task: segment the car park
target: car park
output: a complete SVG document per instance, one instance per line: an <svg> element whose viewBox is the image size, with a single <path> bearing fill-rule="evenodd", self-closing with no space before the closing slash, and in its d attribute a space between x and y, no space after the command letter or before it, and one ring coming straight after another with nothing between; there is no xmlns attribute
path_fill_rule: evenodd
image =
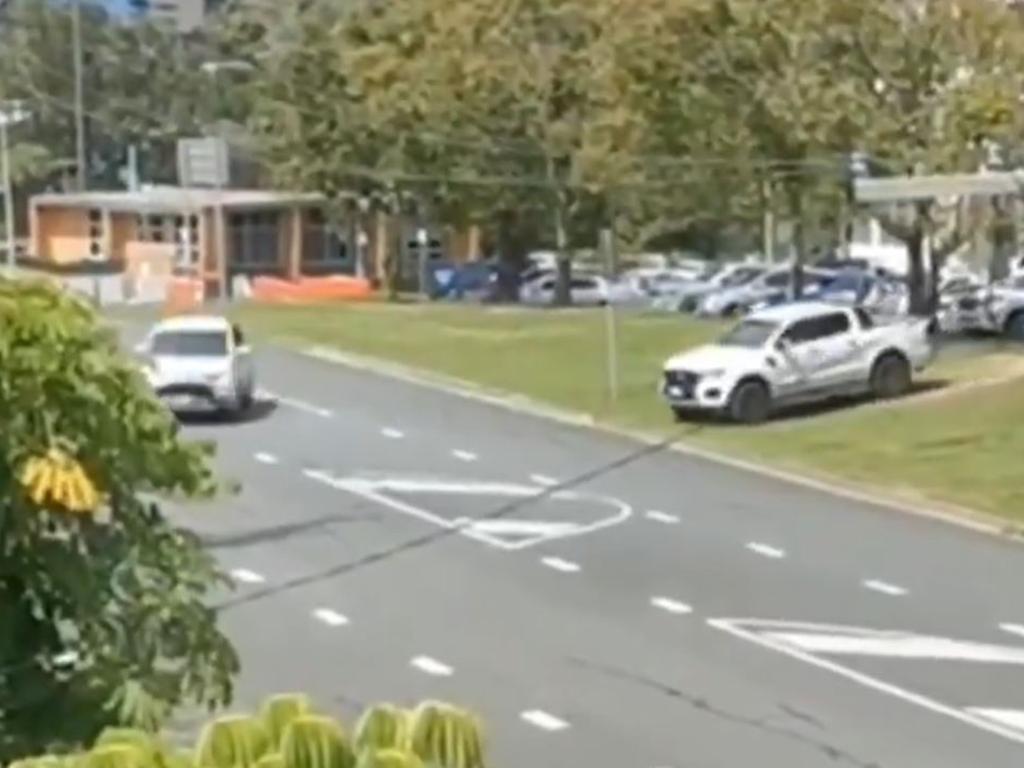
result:
<svg viewBox="0 0 1024 768"><path fill-rule="evenodd" d="M613 299L613 291L608 280L601 276L582 274L573 274L570 279L570 293L572 304L579 306L603 306ZM558 277L553 273L544 273L536 279L521 285L520 299L523 303L535 305L549 305L554 302Z"/></svg>
<svg viewBox="0 0 1024 768"><path fill-rule="evenodd" d="M143 357L143 372L157 396L175 413L195 412L240 413L250 408L254 398L255 374L252 353L238 325L220 316L189 315L166 319L156 324L143 342L136 347L136 353Z"/></svg>
<svg viewBox="0 0 1024 768"><path fill-rule="evenodd" d="M773 410L784 405L826 399L835 395L869 393L880 398L896 397L909 391L915 373L925 368L933 356L927 320L907 319L881 324L862 307L845 308L822 302L802 302L776 307L748 315L715 343L671 357L663 366L660 392L679 420L694 412L715 412L742 423L757 423L768 417Z"/></svg>

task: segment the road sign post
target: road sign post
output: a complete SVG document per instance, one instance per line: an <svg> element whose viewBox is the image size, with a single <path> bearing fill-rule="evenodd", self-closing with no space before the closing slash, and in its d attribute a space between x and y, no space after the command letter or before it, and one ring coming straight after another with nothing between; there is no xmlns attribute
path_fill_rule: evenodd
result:
<svg viewBox="0 0 1024 768"><path fill-rule="evenodd" d="M613 403L617 401L619 389L617 327L613 298L610 294L606 299L604 308L606 347L607 378L609 398ZM614 234L611 228L603 228L601 232L601 245L606 261L606 271L609 289L616 276L616 258Z"/></svg>

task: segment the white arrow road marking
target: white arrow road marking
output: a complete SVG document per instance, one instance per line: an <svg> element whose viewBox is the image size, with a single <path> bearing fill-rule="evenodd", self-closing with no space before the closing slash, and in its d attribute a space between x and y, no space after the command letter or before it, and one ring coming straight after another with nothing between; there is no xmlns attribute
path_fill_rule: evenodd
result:
<svg viewBox="0 0 1024 768"><path fill-rule="evenodd" d="M880 693L890 696L1018 743L1024 744L1024 731L1007 726L1005 709L998 718L985 717L970 710L964 710L897 686L816 655L779 637L781 635L804 634L819 634L849 638L888 640L907 637L908 633L879 631L867 628L797 622L751 619L717 618L707 620L708 625L744 640L840 676ZM969 648L978 644L960 643Z"/></svg>
<svg viewBox="0 0 1024 768"><path fill-rule="evenodd" d="M1005 632L1022 637L1024 637L1024 625L1009 623L1000 624L1000 629Z"/></svg>
<svg viewBox="0 0 1024 768"><path fill-rule="evenodd" d="M808 652L838 655L855 655L892 658L946 660L1024 665L1024 648L1016 648L920 635L895 633L891 635L863 636L836 634L790 632L766 632L764 636Z"/></svg>
<svg viewBox="0 0 1024 768"><path fill-rule="evenodd" d="M546 566L560 572L569 573L579 572L581 568L578 564L561 558L553 557L545 557L540 561Z"/></svg>
<svg viewBox="0 0 1024 768"><path fill-rule="evenodd" d="M318 417L328 419L333 417L333 411L305 401L300 399L288 397L264 390L257 391L257 397L262 400L269 400Z"/></svg>
<svg viewBox="0 0 1024 768"><path fill-rule="evenodd" d="M320 608L313 611L314 617L331 627L345 626L349 624L349 620L346 616L328 608Z"/></svg>
<svg viewBox="0 0 1024 768"><path fill-rule="evenodd" d="M275 465L279 463L278 459L274 454L263 452L254 453L254 459L260 463L270 465Z"/></svg>
<svg viewBox="0 0 1024 768"><path fill-rule="evenodd" d="M531 481L538 485L547 487L556 486L560 483L558 480L549 476L541 474L533 474L529 476Z"/></svg>
<svg viewBox="0 0 1024 768"><path fill-rule="evenodd" d="M991 708L972 708L966 710L968 713L985 718L1021 731L1022 736L1024 736L1024 710L993 709Z"/></svg>
<svg viewBox="0 0 1024 768"><path fill-rule="evenodd" d="M391 509L459 533L493 547L506 550L519 550L545 542L592 533L623 523L633 515L632 507L619 499L576 492L557 490L549 493L548 500L555 502L581 502L607 510L599 517L589 515L585 522L577 523L567 520L529 522L511 519L499 521L444 517L392 494L430 495L495 496L527 499L536 496L544 489L524 484L411 477L352 476L337 478L322 470L306 469L302 471L306 477L375 502Z"/></svg>
<svg viewBox="0 0 1024 768"><path fill-rule="evenodd" d="M257 584L265 582L265 578L260 574L247 569L240 568L229 571L231 576L237 582L249 584Z"/></svg>
<svg viewBox="0 0 1024 768"><path fill-rule="evenodd" d="M655 510L652 510L645 513L645 517L649 520L665 524L677 524L680 520L678 516Z"/></svg>
<svg viewBox="0 0 1024 768"><path fill-rule="evenodd" d="M525 722L547 731L554 732L565 730L570 727L569 723L555 716L541 710L531 710L522 712L520 716Z"/></svg>
<svg viewBox="0 0 1024 768"><path fill-rule="evenodd" d="M477 454L469 451L458 449L453 449L452 454L455 458L465 462L475 462L478 458Z"/></svg>
<svg viewBox="0 0 1024 768"><path fill-rule="evenodd" d="M768 558L777 559L785 558L786 554L785 551L764 543L754 542L750 542L745 546L748 550Z"/></svg>
<svg viewBox="0 0 1024 768"><path fill-rule="evenodd" d="M908 594L905 588L882 581L876 580L866 580L861 583L866 588L884 594L891 596L902 596Z"/></svg>
<svg viewBox="0 0 1024 768"><path fill-rule="evenodd" d="M671 613L679 615L688 614L692 613L692 607L686 604L666 597L655 597L650 600L651 605Z"/></svg>
<svg viewBox="0 0 1024 768"><path fill-rule="evenodd" d="M419 656L411 660L410 664L415 668L427 674L435 676L447 677L452 675L454 670L450 666L428 656Z"/></svg>
<svg viewBox="0 0 1024 768"><path fill-rule="evenodd" d="M402 431L391 427L381 429L381 435L387 438L392 439L401 439L405 436Z"/></svg>

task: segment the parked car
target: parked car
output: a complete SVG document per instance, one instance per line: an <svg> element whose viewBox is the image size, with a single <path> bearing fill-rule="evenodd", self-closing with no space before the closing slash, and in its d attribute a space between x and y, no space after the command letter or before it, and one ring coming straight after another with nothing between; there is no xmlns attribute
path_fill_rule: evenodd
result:
<svg viewBox="0 0 1024 768"><path fill-rule="evenodd" d="M800 301L820 301L845 306L861 306L875 314L892 316L906 314L909 309L909 292L901 281L870 272L857 269L846 269L826 281L812 285L810 291L806 291ZM766 302L753 308L757 310L784 303L789 300L787 295L784 301Z"/></svg>
<svg viewBox="0 0 1024 768"><path fill-rule="evenodd" d="M954 313L954 324L959 330L999 333L1014 341L1024 342L1024 274L959 297L956 301Z"/></svg>
<svg viewBox="0 0 1024 768"><path fill-rule="evenodd" d="M706 295L697 309L697 315L708 317L732 317L745 314L756 306L766 304L778 304L787 301L792 291L792 269L789 265L772 269L745 283L738 286L724 288ZM815 268L804 268L804 284L805 292L813 295L825 282L833 277L835 273Z"/></svg>
<svg viewBox="0 0 1024 768"><path fill-rule="evenodd" d="M914 373L925 368L933 355L926 320L908 319L880 325L863 307L845 308L819 302L793 303L751 314L716 342L675 356L665 362L659 390L679 420L694 411L719 412L740 423L755 423L766 419L777 406L824 399L836 395L868 392L880 398L896 397L909 391Z"/></svg>
<svg viewBox="0 0 1024 768"><path fill-rule="evenodd" d="M572 303L579 306L603 306L613 299L613 292L607 280L603 277L583 274L573 274L570 283L570 291ZM557 281L557 274L546 273L521 286L520 299L523 303L535 305L553 304Z"/></svg>
<svg viewBox="0 0 1024 768"><path fill-rule="evenodd" d="M255 373L251 350L238 326L220 316L181 316L164 320L154 326L144 341L136 347L136 352L144 357L143 371L158 397L175 413L195 411L240 413L248 409L253 402L255 387Z"/></svg>
<svg viewBox="0 0 1024 768"><path fill-rule="evenodd" d="M748 263L732 263L709 271L705 278L680 287L675 293L657 298L653 305L656 309L675 312L692 312L696 311L704 297L720 290L742 286L756 279L766 272L767 268L761 265Z"/></svg>
<svg viewBox="0 0 1024 768"><path fill-rule="evenodd" d="M678 295L702 280L710 276L712 271L705 266L701 272L690 269L671 268L667 269L654 269L642 268L628 271L622 275L621 280L629 285L637 294L653 298Z"/></svg>

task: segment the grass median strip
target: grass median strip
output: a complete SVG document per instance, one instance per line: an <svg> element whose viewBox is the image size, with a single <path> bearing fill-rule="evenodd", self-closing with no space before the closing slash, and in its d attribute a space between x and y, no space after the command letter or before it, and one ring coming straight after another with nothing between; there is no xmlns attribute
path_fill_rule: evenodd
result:
<svg viewBox="0 0 1024 768"><path fill-rule="evenodd" d="M666 435L675 425L655 390L661 365L669 355L715 338L725 325L680 316L622 312L617 315L619 393L614 402L608 393L606 323L602 311L556 311L468 306L363 304L357 305L305 306L238 305L232 312L250 330L265 339L322 346L399 363L570 410L588 413L602 422ZM711 424L689 440L706 447L792 470L891 491L913 500L961 506L1001 516L1019 527L1024 524L1024 354L991 349L983 342L946 351L925 376L925 392L901 402L813 409L753 429Z"/></svg>

